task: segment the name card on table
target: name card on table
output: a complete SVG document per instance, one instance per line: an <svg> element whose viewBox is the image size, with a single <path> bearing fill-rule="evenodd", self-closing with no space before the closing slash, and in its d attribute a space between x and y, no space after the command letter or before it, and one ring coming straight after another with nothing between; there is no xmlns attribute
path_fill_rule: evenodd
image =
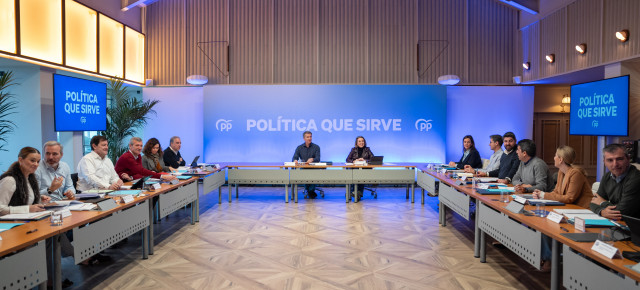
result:
<svg viewBox="0 0 640 290"><path fill-rule="evenodd" d="M59 211L61 214L63 218L68 217L72 215L71 211L67 208L68 209L64 209Z"/></svg>
<svg viewBox="0 0 640 290"><path fill-rule="evenodd" d="M97 203L98 208L102 211L106 211L114 208L118 206L117 205L115 201L113 199L109 198L105 200Z"/></svg>
<svg viewBox="0 0 640 290"><path fill-rule="evenodd" d="M154 189L156 190L161 188L161 185L159 183L156 183L152 184L153 189Z"/></svg>
<svg viewBox="0 0 640 290"><path fill-rule="evenodd" d="M596 240L594 244L591 249L611 259L615 257L619 252L619 250L615 247L599 240Z"/></svg>
<svg viewBox="0 0 640 290"><path fill-rule="evenodd" d="M577 217L575 217L574 220L574 226L576 230L581 232L585 232L586 230L585 220L581 218Z"/></svg>
<svg viewBox="0 0 640 290"><path fill-rule="evenodd" d="M505 208L510 211L517 214L523 213L522 212L524 208L524 205L516 202L515 201L511 201Z"/></svg>
<svg viewBox="0 0 640 290"><path fill-rule="evenodd" d="M563 220L564 217L561 215L555 212L551 211L547 216L547 220L548 219L558 224L560 224Z"/></svg>
<svg viewBox="0 0 640 290"><path fill-rule="evenodd" d="M512 196L514 200L515 201L519 203L524 205L527 201L527 199L521 196L516 195L512 195Z"/></svg>
<svg viewBox="0 0 640 290"><path fill-rule="evenodd" d="M131 195L123 195L122 197L122 201L125 203L129 203L134 201L134 197Z"/></svg>
<svg viewBox="0 0 640 290"><path fill-rule="evenodd" d="M179 183L180 182L176 179L172 180L169 182L169 183L173 185L175 185Z"/></svg>

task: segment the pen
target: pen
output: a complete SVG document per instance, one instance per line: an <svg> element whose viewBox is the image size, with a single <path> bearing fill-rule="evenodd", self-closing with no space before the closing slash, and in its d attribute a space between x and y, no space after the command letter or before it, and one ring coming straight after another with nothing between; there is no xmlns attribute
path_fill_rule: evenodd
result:
<svg viewBox="0 0 640 290"><path fill-rule="evenodd" d="M33 229L26 232L26 234L30 234L35 232L39 230L36 228L37 229Z"/></svg>
<svg viewBox="0 0 640 290"><path fill-rule="evenodd" d="M563 231L568 232L569 232L569 230L563 227L560 227Z"/></svg>

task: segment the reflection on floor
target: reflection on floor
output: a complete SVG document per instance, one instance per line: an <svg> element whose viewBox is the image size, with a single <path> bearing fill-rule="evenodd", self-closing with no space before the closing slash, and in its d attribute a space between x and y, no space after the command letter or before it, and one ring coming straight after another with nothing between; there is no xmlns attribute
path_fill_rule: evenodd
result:
<svg viewBox="0 0 640 290"><path fill-rule="evenodd" d="M481 263L473 255L473 221L466 221L454 214L449 214L447 227L440 227L438 223L437 198L427 197L426 205L405 200L405 188L381 187L377 199L366 195L362 202L345 204L343 187L325 188L325 199L302 200L298 203L284 203L283 187L240 187L240 198L228 203L223 193L223 204L218 205L217 192L201 197L201 211L200 222L193 226L189 225L189 210L179 211L156 225L156 240L155 253L147 260L141 260L141 235L133 235L123 247L104 251L114 258L113 262L92 266L75 266L70 258L63 261L63 275L75 282L73 289L364 289L541 289L549 287L549 275L540 273L509 250L498 250L488 245L487 263Z"/></svg>

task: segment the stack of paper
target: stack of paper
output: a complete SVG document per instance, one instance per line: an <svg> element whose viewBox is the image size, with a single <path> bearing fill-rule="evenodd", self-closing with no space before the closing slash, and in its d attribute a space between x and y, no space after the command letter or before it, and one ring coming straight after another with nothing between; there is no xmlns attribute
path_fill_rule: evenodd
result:
<svg viewBox="0 0 640 290"><path fill-rule="evenodd" d="M93 210L97 208L97 206L96 204L88 203L79 203L81 204L76 204L69 206L69 210L74 211L84 211Z"/></svg>
<svg viewBox="0 0 640 290"><path fill-rule="evenodd" d="M27 213L13 214L7 214L9 215L0 216L0 220L39 220L50 215L53 211L44 211L40 212Z"/></svg>

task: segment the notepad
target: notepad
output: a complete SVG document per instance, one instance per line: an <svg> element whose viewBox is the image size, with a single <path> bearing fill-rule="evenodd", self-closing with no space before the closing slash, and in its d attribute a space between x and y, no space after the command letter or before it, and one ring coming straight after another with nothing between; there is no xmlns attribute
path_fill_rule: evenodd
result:
<svg viewBox="0 0 640 290"><path fill-rule="evenodd" d="M111 193L109 194L111 195L138 195L142 193L142 190L117 190L119 191L115 191Z"/></svg>
<svg viewBox="0 0 640 290"><path fill-rule="evenodd" d="M10 214L6 215L0 217L0 220L21 220L30 221L39 220L46 217L50 215L52 211L44 211L40 212L28 213Z"/></svg>
<svg viewBox="0 0 640 290"><path fill-rule="evenodd" d="M68 206L72 204L83 204L83 202L72 200L68 201L62 200L58 201L57 201L46 204L43 206L47 209L54 208L64 207Z"/></svg>
<svg viewBox="0 0 640 290"><path fill-rule="evenodd" d="M186 180L192 178L191 176L185 175L179 175L181 176L176 176L177 179L182 180Z"/></svg>
<svg viewBox="0 0 640 290"><path fill-rule="evenodd" d="M25 223L0 223L0 232L2 232L10 229L23 224Z"/></svg>

